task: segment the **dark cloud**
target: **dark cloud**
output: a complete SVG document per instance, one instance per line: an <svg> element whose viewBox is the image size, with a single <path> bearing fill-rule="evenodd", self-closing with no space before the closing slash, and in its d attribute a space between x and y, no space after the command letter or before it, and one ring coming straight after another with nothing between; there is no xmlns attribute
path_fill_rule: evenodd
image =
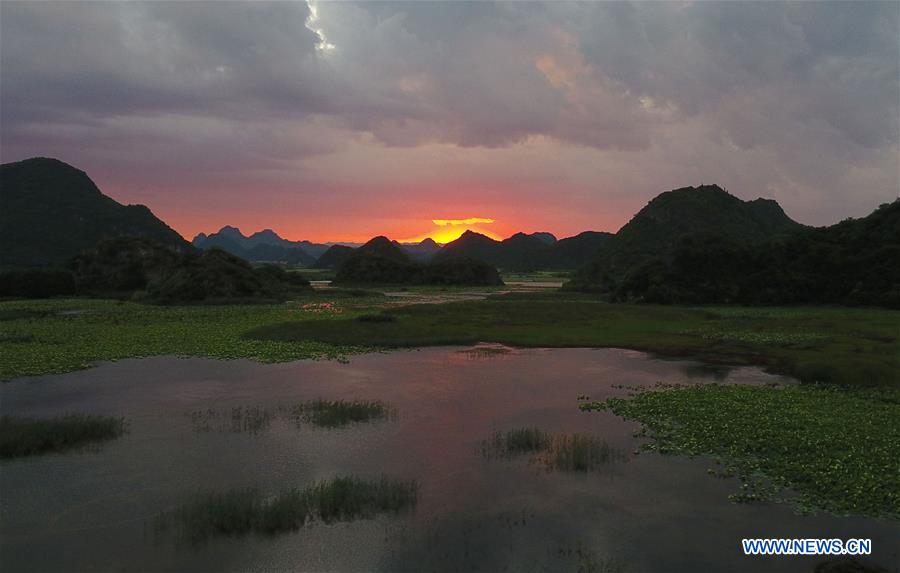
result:
<svg viewBox="0 0 900 573"><path fill-rule="evenodd" d="M322 182L323 174L306 160L327 155L369 165L363 156L381 156L380 148L396 148L421 161L419 150L450 145L471 151L451 163L468 165L486 181L516 181L516 160L544 150L539 179L557 177L580 207L593 180L596 206L617 194L626 180L641 194L696 182L681 179L698 171L749 196L770 194L808 214L813 223L861 214L897 194L900 4L893 2L500 3L410 2L325 3L312 8L305 2L5 2L0 3L0 137L4 158L49 153L162 182L188 168L200 173L237 172L286 180ZM335 187L366 183L340 179L347 173L334 173ZM479 157L495 157L488 167Z"/></svg>

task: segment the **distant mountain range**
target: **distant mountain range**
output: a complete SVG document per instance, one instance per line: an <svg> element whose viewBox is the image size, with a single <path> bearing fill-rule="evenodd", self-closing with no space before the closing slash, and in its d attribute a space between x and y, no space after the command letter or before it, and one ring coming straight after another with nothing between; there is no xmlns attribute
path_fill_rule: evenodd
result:
<svg viewBox="0 0 900 573"><path fill-rule="evenodd" d="M128 235L146 237L178 250L190 250L190 246L180 235L155 216L145 205L123 205L104 195L84 172L56 159L39 157L22 161L0 165L0 267L15 267L63 265L74 256L94 246L103 239Z"/></svg>
<svg viewBox="0 0 900 573"><path fill-rule="evenodd" d="M501 241L470 231L442 247L431 239L407 245L380 236L364 245L330 244L286 240L269 228L246 236L237 227L227 226L212 234L197 234L191 245L204 250L216 247L253 262L276 262L336 269L357 250L391 258L399 253L415 264L465 259L481 261L505 270L571 269L582 268L578 279L586 283L597 282L602 274L621 273L638 261L651 257L667 257L681 237L700 232L714 232L752 242L804 228L788 217L774 200L742 201L716 185L680 188L657 196L616 234L590 231L559 240L549 232L519 233ZM190 245L142 205L125 206L102 194L85 173L56 159L36 158L0 166L0 190L3 207L0 211L0 260L3 266L60 265L106 238L131 235L149 238L176 249L191 249Z"/></svg>
<svg viewBox="0 0 900 573"><path fill-rule="evenodd" d="M506 270L573 269L588 261L613 237L611 233L587 231L575 236L559 240L550 233L516 234L499 242L481 234L467 230L462 236L444 246L434 260L443 260L456 257L463 257L484 261Z"/></svg>

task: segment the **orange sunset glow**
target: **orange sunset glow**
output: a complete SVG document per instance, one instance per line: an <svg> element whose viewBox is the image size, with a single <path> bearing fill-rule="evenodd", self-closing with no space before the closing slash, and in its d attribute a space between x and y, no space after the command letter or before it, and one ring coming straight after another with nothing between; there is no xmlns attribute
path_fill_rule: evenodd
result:
<svg viewBox="0 0 900 573"><path fill-rule="evenodd" d="M491 231L484 228L484 225L495 223L494 219L475 217L464 219L432 219L433 228L428 232L412 237L399 240L402 242L417 243L429 238L440 244L445 244L453 241L460 237L467 230L482 234L496 240L501 240L502 237Z"/></svg>

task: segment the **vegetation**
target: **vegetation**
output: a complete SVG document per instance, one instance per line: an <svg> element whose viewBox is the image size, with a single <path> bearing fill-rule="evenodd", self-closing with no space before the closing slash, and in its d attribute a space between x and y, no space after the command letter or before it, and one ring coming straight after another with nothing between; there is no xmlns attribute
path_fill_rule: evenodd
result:
<svg viewBox="0 0 900 573"><path fill-rule="evenodd" d="M397 412L388 405L378 400L373 401L363 400L328 400L319 399L295 406L290 409L291 415L296 421L303 421L320 427L333 428L355 423L367 422L395 416Z"/></svg>
<svg viewBox="0 0 900 573"><path fill-rule="evenodd" d="M264 362L282 362L301 359L337 358L366 349L314 342L292 343L251 340L242 334L261 325L298 320L330 320L342 316L352 316L357 305L368 307L382 299L375 297L355 297L338 293L309 291L292 302L283 304L160 306L109 300L85 299L24 300L0 302L0 381L15 377L67 372L87 367L98 361L161 355L196 356L224 359L248 358Z"/></svg>
<svg viewBox="0 0 900 573"><path fill-rule="evenodd" d="M63 162L48 158L34 158L0 165L0 241L0 267L43 266L61 266L83 250L94 247L101 239L126 235L146 237L169 247L185 250L191 247L177 233L156 217L143 205L122 205L102 193L85 173Z"/></svg>
<svg viewBox="0 0 900 573"><path fill-rule="evenodd" d="M282 300L290 294L309 287L309 282L298 273L289 273L279 267L269 265L255 268L246 261L217 248L201 252L181 253L145 239L129 237L104 240L95 248L85 252L74 259L72 266L79 292L86 294L130 294L134 298L150 302L171 304L176 302Z"/></svg>
<svg viewBox="0 0 900 573"><path fill-rule="evenodd" d="M668 386L638 392L629 398L618 398L582 404L584 410L608 409L615 413L643 423L643 433L651 439L644 447L664 453L715 456L726 475L737 474L742 480L741 490L732 497L737 501L775 500L780 490L787 488L796 495L787 497L801 510L900 518L900 394L898 389L841 389L831 386L793 385L778 387L710 384L686 387Z"/></svg>
<svg viewBox="0 0 900 573"><path fill-rule="evenodd" d="M334 479L321 481L303 489L295 488L267 498L255 490L235 490L227 492L198 494L184 506L157 516L155 526L156 532L163 532L177 525L192 542L200 542L217 535L233 536L251 533L274 534L296 530L313 521L329 523L375 517L378 513L397 513L414 507L417 500L418 484L414 481L393 480L383 477L379 480L366 480L350 477L339 477Z"/></svg>
<svg viewBox="0 0 900 573"><path fill-rule="evenodd" d="M16 270L0 271L0 297L47 298L57 296L70 296L75 294L75 279L70 271L63 269L20 269Z"/></svg>
<svg viewBox="0 0 900 573"><path fill-rule="evenodd" d="M503 284L497 270L489 264L470 259L456 258L439 260L428 264L418 264L408 260L400 260L378 254L355 252L341 264L334 279L335 284L383 284L406 285L448 285L491 286Z"/></svg>
<svg viewBox="0 0 900 573"><path fill-rule="evenodd" d="M83 447L87 445L119 438L125 431L125 421L121 418L80 414L67 414L50 418L39 418L4 415L0 418L0 458L10 458L30 456L53 452L60 452Z"/></svg>
<svg viewBox="0 0 900 573"><path fill-rule="evenodd" d="M576 471L583 472L595 470L604 465L626 459L623 453L609 446L606 441L596 437L577 433L552 435L534 427L527 427L501 432L497 432L489 439L482 442L482 454L487 457L512 457L531 453L531 462L547 468L562 471Z"/></svg>
<svg viewBox="0 0 900 573"><path fill-rule="evenodd" d="M900 312L887 310L822 307L700 307L692 308L643 305L608 305L589 295L577 293L514 293L490 297L486 300L401 307L390 312L397 319L391 322L295 321L262 326L247 333L249 340L288 343L320 343L387 348L438 345L470 345L484 341L522 346L631 348L673 356L693 356L712 362L758 365L811 382L828 382L851 385L899 385L898 370Z"/></svg>
<svg viewBox="0 0 900 573"><path fill-rule="evenodd" d="M828 228L808 229L753 245L719 236L690 236L681 241L669 262L657 259L632 269L616 287L614 297L619 300L636 299L660 303L731 302L758 304L793 303L872 305L900 308L900 199L892 204L884 205L866 218L846 221Z"/></svg>

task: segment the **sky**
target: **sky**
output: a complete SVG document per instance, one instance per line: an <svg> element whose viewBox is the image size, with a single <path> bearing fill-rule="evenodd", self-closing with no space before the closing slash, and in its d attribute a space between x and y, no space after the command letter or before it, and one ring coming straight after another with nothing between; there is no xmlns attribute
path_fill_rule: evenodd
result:
<svg viewBox="0 0 900 573"><path fill-rule="evenodd" d="M637 2L546 3L426 2L26 2L0 1L0 158L4 163L34 156L53 156L86 171L106 194L123 203L143 203L186 238L232 224L247 233L269 227L294 240L363 241L379 233L401 240L449 237L470 227L500 238L522 232L549 231L562 238L585 230L616 231L657 194L679 187L717 183L742 199L773 198L799 222L821 226L864 215L897 197L900 186L900 2Z"/></svg>

